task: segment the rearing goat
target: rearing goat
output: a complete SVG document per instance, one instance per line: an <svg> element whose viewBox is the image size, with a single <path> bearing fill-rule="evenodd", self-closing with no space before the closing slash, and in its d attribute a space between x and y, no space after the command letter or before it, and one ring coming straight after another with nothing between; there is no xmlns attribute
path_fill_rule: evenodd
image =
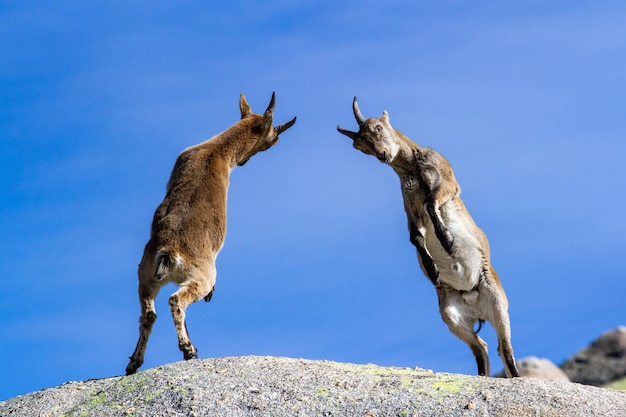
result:
<svg viewBox="0 0 626 417"><path fill-rule="evenodd" d="M180 287L169 299L179 345L185 360L196 358L197 352L188 335L185 320L185 311L189 305L203 298L207 301L211 299L216 279L216 258L223 245L226 233L227 199L230 173L235 166L245 164L252 156L273 146L278 140L278 136L293 125L297 118L276 127L272 127L275 98L273 93L269 106L263 115L253 114L242 92L240 99L241 120L223 132L209 140L186 149L178 156L166 189L166 196L155 212L151 229L151 234L138 269L139 287L138 291L141 308L139 336L136 348L126 368L126 375L135 373L143 362L146 345L156 318L154 301L161 287L171 281Z"/></svg>
<svg viewBox="0 0 626 417"><path fill-rule="evenodd" d="M511 342L507 299L497 274L490 262L489 243L483 231L476 225L459 196L460 187L447 160L435 150L421 147L400 132L391 127L387 111L379 118L365 118L361 113L355 96L353 103L353 111L359 126L359 132L348 131L338 126L338 131L352 139L355 148L391 166L400 178L411 243L416 246L421 268L436 287L441 315L451 332L469 345L476 359L479 375L491 375L486 344L473 329L476 322L489 321L496 329L499 345L498 350L509 378L519 376L515 363Z"/></svg>

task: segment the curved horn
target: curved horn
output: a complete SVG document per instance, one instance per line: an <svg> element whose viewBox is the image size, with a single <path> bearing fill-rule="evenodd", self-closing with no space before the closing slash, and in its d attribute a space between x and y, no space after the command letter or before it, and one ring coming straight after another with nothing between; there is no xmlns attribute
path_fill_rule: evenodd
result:
<svg viewBox="0 0 626 417"><path fill-rule="evenodd" d="M288 122L275 127L276 134L279 135L283 132L285 131L295 124L296 120L296 117L295 117L290 121Z"/></svg>
<svg viewBox="0 0 626 417"><path fill-rule="evenodd" d="M366 119L365 118L362 114L359 108L357 100L357 99L356 95L353 100L353 112L359 126L360 126L364 123Z"/></svg>
<svg viewBox="0 0 626 417"><path fill-rule="evenodd" d="M265 112L266 114L269 112L273 112L275 104L275 92L273 92L272 95L270 102Z"/></svg>
<svg viewBox="0 0 626 417"><path fill-rule="evenodd" d="M353 140L357 138L358 137L358 133L354 132L344 129L339 126L337 126L337 130L341 133L349 137Z"/></svg>

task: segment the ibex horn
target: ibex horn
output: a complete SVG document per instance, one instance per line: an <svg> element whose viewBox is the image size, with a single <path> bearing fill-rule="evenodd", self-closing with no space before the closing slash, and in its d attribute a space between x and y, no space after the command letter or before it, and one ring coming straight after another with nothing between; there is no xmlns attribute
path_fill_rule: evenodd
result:
<svg viewBox="0 0 626 417"><path fill-rule="evenodd" d="M358 133L354 132L344 129L339 126L337 126L337 130L344 135L345 135L354 140L355 139L358 137Z"/></svg>
<svg viewBox="0 0 626 417"><path fill-rule="evenodd" d="M362 114L359 108L357 100L357 98L355 95L353 102L353 112L359 126L360 126L364 123L366 119L365 118Z"/></svg>
<svg viewBox="0 0 626 417"><path fill-rule="evenodd" d="M295 124L296 120L296 117L295 117L290 121L288 122L275 127L276 134L279 135L283 132L288 129Z"/></svg>
<svg viewBox="0 0 626 417"><path fill-rule="evenodd" d="M275 92L273 92L272 95L270 102L265 112L266 114L270 112L273 112L275 104Z"/></svg>

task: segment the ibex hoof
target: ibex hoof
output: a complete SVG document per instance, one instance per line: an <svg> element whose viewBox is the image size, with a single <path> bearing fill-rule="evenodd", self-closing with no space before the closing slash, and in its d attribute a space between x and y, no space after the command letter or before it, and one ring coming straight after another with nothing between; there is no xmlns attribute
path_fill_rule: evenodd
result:
<svg viewBox="0 0 626 417"><path fill-rule="evenodd" d="M131 356L129 364L127 366L125 371L127 376L136 373L137 369L142 365L142 361L135 360Z"/></svg>
<svg viewBox="0 0 626 417"><path fill-rule="evenodd" d="M190 344L185 346L181 346L180 349L183 353L184 357L184 360L196 359L197 357L197 351L193 345Z"/></svg>

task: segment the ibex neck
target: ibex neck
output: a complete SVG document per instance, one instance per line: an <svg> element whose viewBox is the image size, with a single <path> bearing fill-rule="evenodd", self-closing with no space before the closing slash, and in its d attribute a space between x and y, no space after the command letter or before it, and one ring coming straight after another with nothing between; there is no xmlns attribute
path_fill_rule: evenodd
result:
<svg viewBox="0 0 626 417"><path fill-rule="evenodd" d="M206 148L211 150L212 157L221 157L227 162L231 170L241 162L251 151L257 142L257 138L249 132L249 127L245 124L236 124L207 141L197 145L198 148Z"/></svg>
<svg viewBox="0 0 626 417"><path fill-rule="evenodd" d="M418 145L403 134L397 131L396 134L399 146L399 150L396 156L389 164L400 177L409 176L414 175L416 163L415 162L417 157L422 153L423 149Z"/></svg>

